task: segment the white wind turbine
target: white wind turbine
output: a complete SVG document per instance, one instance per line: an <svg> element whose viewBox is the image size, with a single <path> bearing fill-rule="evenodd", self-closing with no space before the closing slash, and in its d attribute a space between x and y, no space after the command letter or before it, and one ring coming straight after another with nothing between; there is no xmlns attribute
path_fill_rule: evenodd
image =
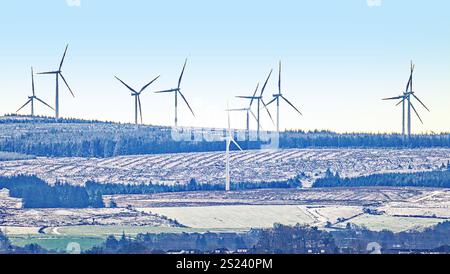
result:
<svg viewBox="0 0 450 274"><path fill-rule="evenodd" d="M418 112L412 103L412 99L411 96L417 100L426 110L430 112L429 108L415 95L415 91L413 89L413 75L415 66L411 60L410 76L405 90L402 95L394 97L385 98L381 100L401 100L395 106L402 104L402 134L404 137L406 136L405 129L407 126L407 135L409 139L411 136L411 109L413 110L420 121L423 125L423 121ZM405 125L405 118L406 119L406 127Z"/></svg>
<svg viewBox="0 0 450 274"><path fill-rule="evenodd" d="M52 107L44 101L36 96L35 94L34 75L33 68L31 68L32 89L32 96L28 96L28 101L15 112L18 112L23 109L23 108L29 104L31 104L31 115L32 117L35 115L34 106L34 100L36 100L39 102L40 102L48 107L53 110L55 109Z"/></svg>
<svg viewBox="0 0 450 274"><path fill-rule="evenodd" d="M227 103L228 124L228 126L227 135L225 139L226 141L226 183L225 188L226 192L231 190L230 171L230 147L231 143L233 143L238 147L240 151L243 151L241 147L239 145L234 139L231 133L230 113Z"/></svg>
<svg viewBox="0 0 450 274"><path fill-rule="evenodd" d="M276 101L277 110L277 114L276 121L277 119L276 125L278 134L280 131L280 98L282 99L288 104L298 113L301 115L303 115L300 111L300 110L295 107L282 93L281 82L281 60L279 63L279 70L278 89L278 93L273 95L274 98L268 103L267 102L267 106L271 104Z"/></svg>
<svg viewBox="0 0 450 274"><path fill-rule="evenodd" d="M65 78L62 73L62 67L64 62L68 47L68 45L67 45L60 63L58 70L38 73L38 74L43 75L55 75L56 79L56 83L55 104L55 118L59 120L59 78L60 76L66 86L73 97L75 97L75 96L72 90L69 86Z"/></svg>

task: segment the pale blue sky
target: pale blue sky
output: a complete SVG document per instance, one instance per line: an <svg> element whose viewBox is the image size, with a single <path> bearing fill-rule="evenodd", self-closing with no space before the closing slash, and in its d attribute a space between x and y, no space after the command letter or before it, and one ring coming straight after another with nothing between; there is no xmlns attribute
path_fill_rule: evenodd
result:
<svg viewBox="0 0 450 274"><path fill-rule="evenodd" d="M61 92L61 115L65 117L91 118L129 122L133 121L134 107L130 94L114 78L114 74L138 89L160 73L162 77L142 97L144 123L169 125L173 124L173 97L166 94L153 94L152 90L169 88L175 85L185 57L189 60L182 88L198 117L194 119L183 104L180 108L180 125L225 127L227 99L233 107L243 107L248 102L234 99L235 95L250 95L257 82L262 82L271 68L277 69L277 62L281 59L284 65L283 84L286 96L303 111L304 116L300 117L285 105L281 107L282 128L385 132L399 131L401 126L401 109L392 103L380 101L382 97L400 94L408 79L410 59L416 63L415 92L432 109L431 114L420 108L425 125L420 125L417 119L412 120L414 132L450 131L450 1L383 0L379 7L369 7L366 0L266 1L126 1L82 0L79 7L70 7L64 0L30 1L3 1L0 12L0 113L12 113L23 103L30 92L30 65L38 71L56 69L67 42L70 46L63 72L77 96L74 100L64 88ZM36 76L37 95L54 105L54 77ZM244 115L234 114L232 122L235 127L244 127ZM276 89L276 76L270 83L266 92L267 102ZM51 115L51 111L39 106L37 113ZM264 128L273 128L265 115Z"/></svg>

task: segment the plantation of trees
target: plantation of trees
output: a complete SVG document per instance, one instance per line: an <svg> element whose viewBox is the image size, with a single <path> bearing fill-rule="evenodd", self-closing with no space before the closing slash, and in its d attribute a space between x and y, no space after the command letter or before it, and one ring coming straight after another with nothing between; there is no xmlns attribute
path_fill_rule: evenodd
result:
<svg viewBox="0 0 450 274"><path fill-rule="evenodd" d="M224 185L202 184L197 183L196 179L192 179L186 184L165 185L155 184L106 184L90 181L86 182L84 186L75 186L60 182L50 185L36 176L24 175L17 175L19 176L5 177L0 176L0 189L6 188L10 190L10 196L23 199L23 206L26 208L84 208L91 207L98 208L105 207L101 195L128 194L150 194L166 192L199 191L205 191L224 190ZM236 190L268 188L287 188L299 186L299 181L295 178L286 181L274 182L246 183L233 183L232 188Z"/></svg>
<svg viewBox="0 0 450 274"><path fill-rule="evenodd" d="M123 124L107 122L89 121L74 119L61 119L57 122L52 118L39 117L34 119L21 116L7 116L0 118L0 151L19 153L38 156L73 157L107 157L123 155L169 153L188 152L224 151L224 141L208 141L195 139L195 132L191 135L189 140L180 141L173 138L170 127ZM408 140L397 134L376 134L350 133L340 134L327 131L289 131L281 133L280 140L280 148L401 148L450 147L450 134L438 134L414 135ZM239 141L240 145L245 149L259 149L263 143L256 141ZM225 130L217 129L218 134L225 134Z"/></svg>
<svg viewBox="0 0 450 274"><path fill-rule="evenodd" d="M317 179L313 185L314 188L327 187L382 187L386 186L393 187L423 187L446 188L450 188L450 165L447 163L447 167L443 167L443 170L439 170L426 172L402 173L393 173L375 174L367 176L348 178L342 178L337 174L333 174L329 170L326 177Z"/></svg>

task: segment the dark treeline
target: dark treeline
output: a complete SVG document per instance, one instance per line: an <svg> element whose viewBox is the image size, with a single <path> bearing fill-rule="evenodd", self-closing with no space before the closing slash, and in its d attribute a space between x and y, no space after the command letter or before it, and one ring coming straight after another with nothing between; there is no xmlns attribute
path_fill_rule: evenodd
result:
<svg viewBox="0 0 450 274"><path fill-rule="evenodd" d="M32 117L28 115L7 114L0 118L0 124L24 124L47 123L96 123L111 124L114 122L95 120L88 120L73 118L58 118L58 120L52 117L42 116L36 116Z"/></svg>
<svg viewBox="0 0 450 274"><path fill-rule="evenodd" d="M425 187L446 188L450 188L450 165L448 165L441 170L425 172L403 173L392 173L376 174L351 178L342 178L337 174L332 174L331 172L327 172L328 176L317 179L312 186L316 188L325 187L373 187L377 186L402 187Z"/></svg>
<svg viewBox="0 0 450 274"><path fill-rule="evenodd" d="M255 245L258 240L258 231L248 233L213 233L209 232L205 233L189 233L175 234L171 233L153 234L139 234L136 238L132 239L123 234L121 238L117 239L113 236L109 236L103 244L93 248L85 253L96 254L120 254L153 253L162 254L173 251L188 250L194 253L208 253L218 249L225 250L234 250L245 249Z"/></svg>
<svg viewBox="0 0 450 274"><path fill-rule="evenodd" d="M409 252L413 253L430 252L439 252L450 253L450 222L447 221L425 229L421 231L407 231L395 233L387 230L379 231L371 231L365 228L359 227L349 224L346 229L332 232L334 238L342 253L362 253L367 252L367 245L372 242L378 243L381 247L381 253L390 253Z"/></svg>
<svg viewBox="0 0 450 274"><path fill-rule="evenodd" d="M22 116L9 116L0 118L0 151L13 152L39 156L78 157L108 157L122 155L215 151L224 151L224 141L201 141L196 140L196 134L205 132L198 129L194 130L187 141L178 141L173 139L171 127L124 124L110 122L88 121L77 119L61 119L57 121L52 118L43 117L33 118ZM378 134L348 133L340 134L328 131L289 131L281 133L279 143L281 148L403 148L450 147L450 134L446 133L438 134L414 135L408 140L397 134ZM259 149L263 143L256 141L238 141L243 149ZM216 129L213 131L219 134L226 134L224 129Z"/></svg>
<svg viewBox="0 0 450 274"><path fill-rule="evenodd" d="M86 252L92 254L142 254L157 253L162 254L167 253L184 251L201 254L208 253L219 253L234 252L241 253L274 254L339 253L339 250L335 244L332 234L313 227L297 225L295 226L287 226L276 224L272 229L254 230L244 233L209 233L156 234L140 234L134 239L129 238L124 235L118 240L113 236L109 236L105 243Z"/></svg>
<svg viewBox="0 0 450 274"><path fill-rule="evenodd" d="M302 131L289 131L281 134L280 139L280 146L283 148L308 148L312 147L351 148L416 148L439 147L450 147L450 133L412 135L411 138L405 138L400 134L386 134L380 133L376 134L362 133L338 133L327 131L316 131L318 130L306 132Z"/></svg>
<svg viewBox="0 0 450 274"><path fill-rule="evenodd" d="M90 197L84 187L74 186L67 184L57 183L52 186L35 176L19 175L20 176L8 177L0 177L0 189L4 188L9 189L11 197L22 198L24 208L55 208L59 207L64 208L85 208L94 205L96 201L98 206L103 203L100 195L95 202L93 201L94 197Z"/></svg>
<svg viewBox="0 0 450 274"><path fill-rule="evenodd" d="M341 254L366 254L375 250L368 248L369 243L377 243L382 253L394 254L401 253L429 253L433 252L450 253L450 222L444 222L421 231L409 231L396 233L389 231L372 231L349 224L345 229L334 231L324 231L314 227L301 225L289 226L275 224L273 228L253 230L245 233L222 233L140 234L133 238L128 237L124 234L118 239L113 236L108 236L105 242L85 252L91 254L149 254L154 253L159 254L179 252L197 253L201 254L208 253L224 253L228 252L237 253L278 254L320 254L324 253ZM31 244L24 247L13 246L7 237L0 230L0 253L55 253L56 251L46 250L35 244Z"/></svg>
<svg viewBox="0 0 450 274"><path fill-rule="evenodd" d="M84 186L74 186L69 184L58 182L53 185L50 185L36 176L24 175L17 176L7 177L0 176L0 189L5 188L10 190L10 197L23 198L23 206L26 208L85 208L89 207L100 208L105 206L102 197L103 195L126 194L150 194L168 192L199 191L211 191L224 190L224 185L202 184L197 183L196 179L192 179L187 183L178 183L173 185L149 184L115 184L101 183L90 181L86 182ZM297 178L293 178L286 181L275 182L241 183L232 183L232 189L237 190L271 188L286 188L297 187L301 184Z"/></svg>
<svg viewBox="0 0 450 274"><path fill-rule="evenodd" d="M28 244L22 247L12 245L12 244L8 237L0 230L0 254L45 254L49 253L49 251L36 244Z"/></svg>
<svg viewBox="0 0 450 274"><path fill-rule="evenodd" d="M346 229L334 231L323 231L315 227L300 225L290 226L275 224L273 228L267 229L252 230L246 233L210 233L200 234L196 233L190 234L186 233L180 234L140 234L134 239L127 238L124 234L119 240L111 236L101 245L87 252L99 254L104 253L110 254L121 253L164 253L184 250L195 253L240 252L262 254L320 254L324 253L331 254L365 254L373 251L368 248L368 243L379 243L382 253L390 253L409 252L413 253L428 252L450 252L450 222L445 222L421 231L409 231L396 233L389 231L371 231L364 228L348 225Z"/></svg>

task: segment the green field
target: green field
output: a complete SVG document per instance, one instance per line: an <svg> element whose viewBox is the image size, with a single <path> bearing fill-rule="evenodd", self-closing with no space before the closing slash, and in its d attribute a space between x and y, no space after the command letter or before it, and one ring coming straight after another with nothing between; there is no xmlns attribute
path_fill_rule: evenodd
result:
<svg viewBox="0 0 450 274"><path fill-rule="evenodd" d="M134 237L138 234L145 233L151 233L155 234L164 233L204 233L213 230L203 229L172 227L151 227L129 226L66 226L68 227L47 228L44 230L45 234L32 233L26 234L20 234L20 232L24 229L16 231L19 233L11 233L9 237L13 245L22 246L29 244L37 244L48 250L59 251L66 251L67 245L73 242L78 243L83 251L89 250L91 248L104 242L107 236L112 235L119 237L124 233L130 237ZM227 230L214 230L214 232L222 232ZM14 232L12 227L7 231Z"/></svg>
<svg viewBox="0 0 450 274"><path fill-rule="evenodd" d="M104 242L105 238L99 237L87 237L65 236L39 235L16 235L9 237L13 245L20 246L24 246L28 244L37 244L46 249L54 251L62 252L66 251L68 244L74 242L79 244L82 251L88 250L97 245L99 245Z"/></svg>

